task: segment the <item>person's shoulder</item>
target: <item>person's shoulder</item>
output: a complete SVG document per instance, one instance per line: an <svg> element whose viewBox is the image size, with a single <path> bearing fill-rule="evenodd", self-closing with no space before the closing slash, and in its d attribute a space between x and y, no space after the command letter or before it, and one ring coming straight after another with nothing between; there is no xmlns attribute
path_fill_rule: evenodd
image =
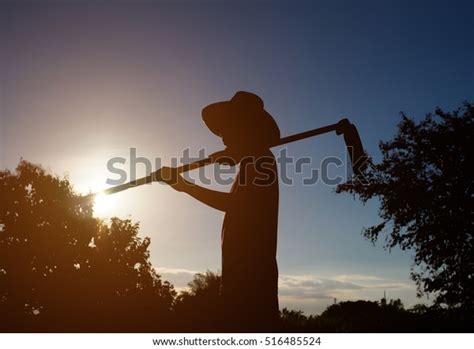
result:
<svg viewBox="0 0 474 349"><path fill-rule="evenodd" d="M260 158L268 162L276 162L276 160L275 156L271 150L269 149L268 149L264 151L257 157L257 159Z"/></svg>
<svg viewBox="0 0 474 349"><path fill-rule="evenodd" d="M266 149L264 152L264 156L266 156L270 157L275 158L275 157L272 151L270 150L272 149Z"/></svg>
<svg viewBox="0 0 474 349"><path fill-rule="evenodd" d="M268 151L264 151L242 159L241 163L241 167L247 167L251 170L255 171L255 169L260 167L263 166L267 167L271 166L276 166L276 159L273 153L269 150Z"/></svg>
<svg viewBox="0 0 474 349"><path fill-rule="evenodd" d="M248 162L244 162L241 166L241 170L245 179L247 184L251 186L265 187L269 188L278 183L278 178L276 162L275 156L273 154L270 150L268 150L248 159Z"/></svg>

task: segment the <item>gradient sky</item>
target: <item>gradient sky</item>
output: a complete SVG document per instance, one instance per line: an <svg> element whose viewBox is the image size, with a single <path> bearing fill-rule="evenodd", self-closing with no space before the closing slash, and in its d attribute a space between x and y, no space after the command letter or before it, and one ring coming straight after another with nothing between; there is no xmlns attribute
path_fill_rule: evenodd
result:
<svg viewBox="0 0 474 349"><path fill-rule="evenodd" d="M164 164L187 148L196 151L204 147L210 152L221 149L221 142L206 129L200 118L201 107L212 102L228 99L238 90L248 90L259 94L285 135L336 122L346 116L357 125L367 151L379 159L378 142L393 137L401 110L418 119L438 105L449 110L474 97L474 39L473 3L468 1L293 1L289 2L261 1L62 1L0 1L1 44L0 49L0 167L13 169L22 157L60 175L68 175L77 190L84 193L106 188L107 160L115 156L129 157L129 148L135 147L139 156L162 158ZM280 305L320 313L336 296L339 300L362 299L379 300L386 289L388 299L400 297L408 305L416 304L415 287L409 278L411 253L397 250L384 251L381 243L374 247L361 236L362 227L377 223L377 201L363 205L348 195L336 195L333 187L319 183L313 186L304 186L298 182L293 186L281 186L278 255L280 274ZM106 209L98 210L97 215L127 217L140 222L142 235L152 237L151 260L162 275L182 288L195 272L220 269L220 231L223 215L166 186L154 184L115 195ZM295 156L311 156L316 167L325 156L345 156L343 140L332 134L289 145L288 154Z"/></svg>

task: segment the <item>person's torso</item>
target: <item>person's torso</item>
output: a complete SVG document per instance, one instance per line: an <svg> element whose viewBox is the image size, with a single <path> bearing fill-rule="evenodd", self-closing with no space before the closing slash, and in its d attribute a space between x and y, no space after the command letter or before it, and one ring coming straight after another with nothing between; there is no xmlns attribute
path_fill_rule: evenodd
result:
<svg viewBox="0 0 474 349"><path fill-rule="evenodd" d="M258 275L258 271L265 272L276 268L277 233L278 217L278 203L279 197L277 168L275 159L272 153L269 151L262 156L253 160L242 162L231 192L233 204L226 213L222 230L222 243L223 273L229 271L236 272L240 271L245 272L251 270Z"/></svg>

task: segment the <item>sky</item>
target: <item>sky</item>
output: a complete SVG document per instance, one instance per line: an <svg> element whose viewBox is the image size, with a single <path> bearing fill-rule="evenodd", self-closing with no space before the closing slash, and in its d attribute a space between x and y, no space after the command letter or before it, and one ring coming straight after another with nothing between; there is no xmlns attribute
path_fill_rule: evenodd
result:
<svg viewBox="0 0 474 349"><path fill-rule="evenodd" d="M14 169L20 158L40 164L53 173L68 177L78 192L85 193L106 188L106 179L112 176L105 165L113 156L126 158L124 169L130 174L130 149L135 147L137 155L167 164L187 148L196 156L200 148L209 153L223 148L221 141L206 128L201 119L201 109L209 103L229 99L238 90L252 91L262 97L266 108L278 122L282 136L334 123L346 116L357 126L366 150L379 160L378 142L394 137L401 110L418 120L437 106L451 110L474 98L474 38L473 3L468 1L78 1L0 1L0 168ZM383 240L374 246L361 235L362 229L379 222L377 201L362 204L347 194L334 194L335 187L319 182L310 186L302 185L301 178L312 170L308 166L303 175L289 172L295 183L280 186L278 258L280 277L280 306L317 314L335 301L360 299L379 300L386 290L387 298L400 298L408 306L427 300L416 298L415 284L409 278L412 256L411 251L383 250ZM182 289L195 273L220 269L220 232L223 215L164 185L154 184L116 194L96 208L96 216L103 218L118 216L140 222L142 236L151 236L151 261L163 277ZM328 156L345 157L344 141L333 133L285 146L287 154L294 157L309 156L315 169ZM332 169L332 175L345 173L342 167ZM138 175L145 174L144 166L138 165Z"/></svg>

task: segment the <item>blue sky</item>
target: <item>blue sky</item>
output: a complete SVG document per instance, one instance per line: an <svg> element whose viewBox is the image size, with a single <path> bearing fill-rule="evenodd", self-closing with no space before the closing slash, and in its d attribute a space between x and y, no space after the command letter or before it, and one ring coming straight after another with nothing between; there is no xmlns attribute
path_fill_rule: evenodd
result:
<svg viewBox="0 0 474 349"><path fill-rule="evenodd" d="M44 166L59 175L68 175L78 191L98 190L105 187L107 160L115 155L129 158L129 147L135 147L139 156L162 157L164 163L187 147L194 151L204 147L210 152L221 149L222 145L205 127L200 118L201 108L211 102L228 99L239 89L259 93L285 135L333 123L346 116L357 125L367 151L378 159L378 140L387 140L395 134L400 110L418 119L438 106L451 110L474 97L474 27L472 2L466 1L271 1L128 1L18 2L2 1L0 5L1 46L0 63L1 100L0 141L0 163L2 168L13 168L21 157ZM390 254L378 244L375 248L361 236L361 229L377 222L377 201L363 205L347 195L336 195L332 187L320 183L309 187L298 184L281 187L278 258L281 276L280 297L282 305L318 313L334 299L380 299L385 289L390 298L401 297L408 306L416 302L414 285L409 279L410 253L394 250ZM165 186L156 184L117 195L100 216L118 215L140 221L143 235L152 236L151 259L160 272L181 288L195 271L218 270L220 262L220 230L222 215ZM288 145L288 155L310 156L316 167L325 156L345 156L343 140L332 134Z"/></svg>

